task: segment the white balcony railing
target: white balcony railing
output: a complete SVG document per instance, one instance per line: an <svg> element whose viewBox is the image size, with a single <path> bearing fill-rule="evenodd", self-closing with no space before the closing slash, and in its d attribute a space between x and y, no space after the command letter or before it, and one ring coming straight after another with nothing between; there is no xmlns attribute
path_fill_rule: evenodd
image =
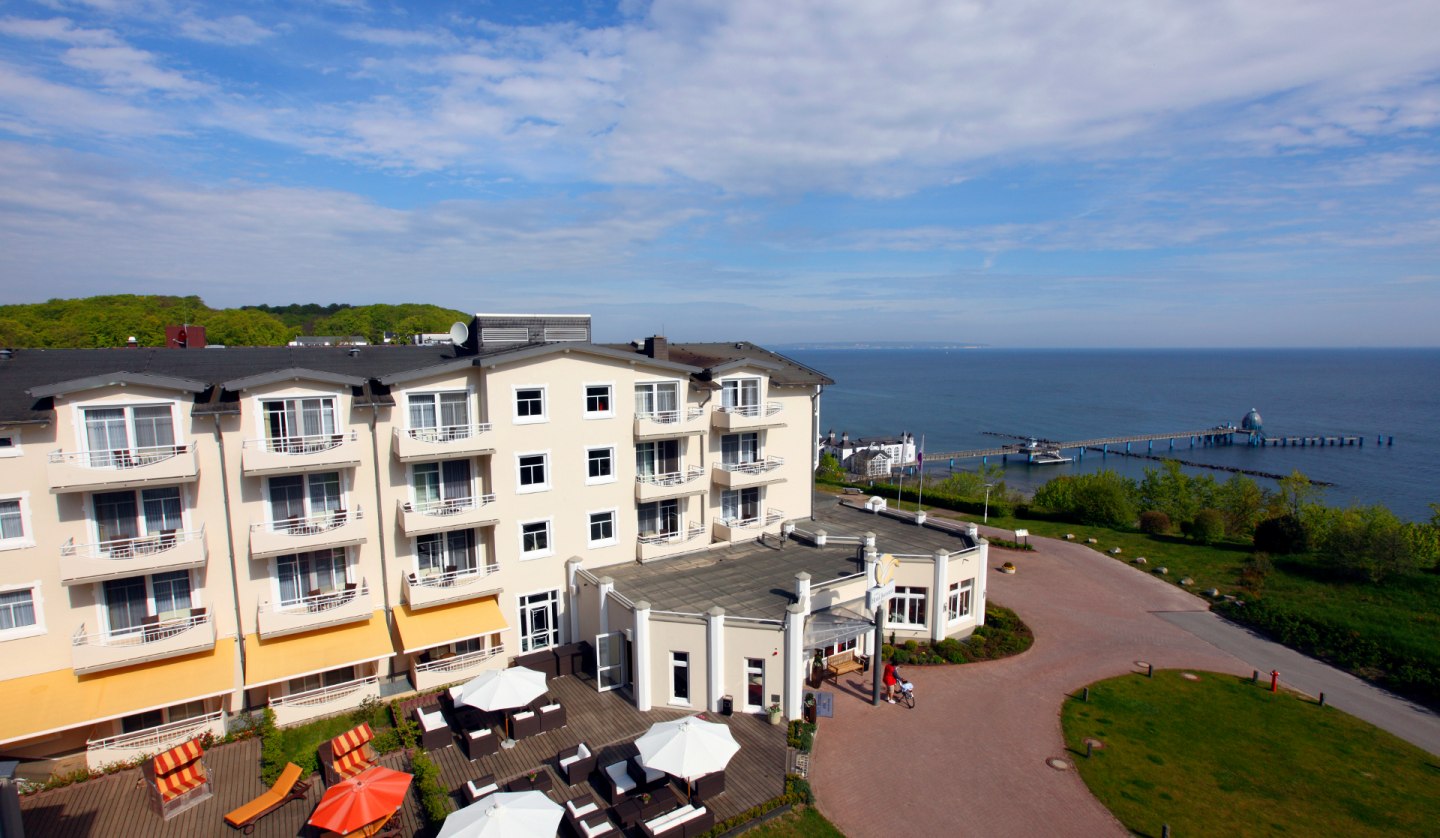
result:
<svg viewBox="0 0 1440 838"><path fill-rule="evenodd" d="M87 741L87 750L124 750L158 752L164 747L177 741L189 738L191 734L211 725L220 720L225 713L217 710L211 713L129 733Z"/></svg>
<svg viewBox="0 0 1440 838"><path fill-rule="evenodd" d="M703 408L699 406L690 406L683 410L655 411L643 411L636 414L637 419L654 423L658 425L671 425L694 420L700 418L703 414Z"/></svg>
<svg viewBox="0 0 1440 838"><path fill-rule="evenodd" d="M783 511L775 508L767 508L765 518L765 525L769 526L781 521L785 518Z"/></svg>
<svg viewBox="0 0 1440 838"><path fill-rule="evenodd" d="M678 486L695 481L704 475L704 467L692 466L681 471L649 475L636 475L637 483L661 487L671 487Z"/></svg>
<svg viewBox="0 0 1440 838"><path fill-rule="evenodd" d="M171 530L157 534L85 544L75 544L73 538L61 545L61 557L118 561L162 555L186 544L204 539L204 526L200 530L188 531Z"/></svg>
<svg viewBox="0 0 1440 838"><path fill-rule="evenodd" d="M443 444L472 439L490 431L492 427L490 423L478 423L446 426L404 429L402 432L405 438L419 442L434 444Z"/></svg>
<svg viewBox="0 0 1440 838"><path fill-rule="evenodd" d="M368 687L378 686L378 676L373 675L340 684L282 696L270 698L268 703L272 708L295 707L310 707L326 704L344 698Z"/></svg>
<svg viewBox="0 0 1440 838"><path fill-rule="evenodd" d="M779 402L767 402L763 404L720 406L715 409L719 412L751 419L769 417L773 416L781 412L783 405Z"/></svg>
<svg viewBox="0 0 1440 838"><path fill-rule="evenodd" d="M49 463L72 465L95 469L125 470L146 467L160 463L188 453L192 447L187 445L169 445L151 447L81 452L70 452L58 451L49 453Z"/></svg>
<svg viewBox="0 0 1440 838"><path fill-rule="evenodd" d="M93 633L86 633L84 624L80 625L72 636L72 647L93 646L128 648L141 647L166 641L191 629L210 624L210 616L207 612L125 628Z"/></svg>
<svg viewBox="0 0 1440 838"><path fill-rule="evenodd" d="M443 517L455 515L474 510L496 502L496 494L483 494L470 497L412 503L404 503L402 507L403 512L435 517Z"/></svg>
<svg viewBox="0 0 1440 838"><path fill-rule="evenodd" d="M784 465L784 458L777 456L768 456L760 460L738 463L718 463L717 467L723 471L739 474L759 475L774 470Z"/></svg>
<svg viewBox="0 0 1440 838"><path fill-rule="evenodd" d="M451 588L464 585L484 577L498 572L500 568L499 563L490 563L472 568L422 576L412 572L407 575L407 586L414 588Z"/></svg>
<svg viewBox="0 0 1440 838"><path fill-rule="evenodd" d="M441 673L465 671L506 652L503 643L494 647L441 659L434 660L416 664L414 668L417 673Z"/></svg>
<svg viewBox="0 0 1440 838"><path fill-rule="evenodd" d="M343 589L331 592L312 593L295 599L284 600L277 603L262 602L260 606L260 614L276 614L315 615L339 609L354 602L358 597L369 597L368 583L363 578L358 585L348 585Z"/></svg>
<svg viewBox="0 0 1440 838"><path fill-rule="evenodd" d="M301 455L325 452L357 440L357 433L353 430L347 433L320 434L301 436L277 437L246 440L242 443L242 448L274 454Z"/></svg>
<svg viewBox="0 0 1440 838"><path fill-rule="evenodd" d="M294 536L304 536L320 534L344 527L348 522L363 520L363 508L358 504L353 511L344 509L328 510L305 517L292 518L276 521L255 523L251 525L251 532L275 533Z"/></svg>
<svg viewBox="0 0 1440 838"><path fill-rule="evenodd" d="M697 523L691 523L687 528L673 532L639 536L638 543L646 545L651 545L686 542L695 539L705 532L704 525Z"/></svg>

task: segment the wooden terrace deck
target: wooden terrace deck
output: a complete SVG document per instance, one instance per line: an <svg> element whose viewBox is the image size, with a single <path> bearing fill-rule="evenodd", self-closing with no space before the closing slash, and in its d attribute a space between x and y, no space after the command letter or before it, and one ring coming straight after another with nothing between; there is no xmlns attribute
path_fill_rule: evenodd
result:
<svg viewBox="0 0 1440 838"><path fill-rule="evenodd" d="M222 816L265 790L259 778L260 743L254 739L212 749L205 758L211 772L214 796L165 823L153 810L137 769L22 798L21 805L27 838L54 838L142 834L159 838L238 834L224 823ZM458 790L470 779L493 773L502 785L537 767L546 767L554 782L553 798L560 802L597 793L588 781L568 787L555 769L555 754L584 740L599 756L599 766L635 755L634 740L655 722L686 715L670 708L643 713L619 695L597 693L587 676L567 676L550 681L550 691L566 708L568 724L563 728L520 740L514 748L470 762L458 744L431 752L455 808L464 804ZM769 725L762 716L705 714L709 718L729 724L741 748L726 770L726 792L712 801L717 820L728 818L783 792L786 757L784 728ZM323 793L325 784L317 773L305 801L294 801L259 822L253 834L257 838L291 838L318 834L305 825ZM397 819L406 836L429 836L419 812L418 798L412 791ZM397 770L409 770L402 752L383 755L380 763Z"/></svg>

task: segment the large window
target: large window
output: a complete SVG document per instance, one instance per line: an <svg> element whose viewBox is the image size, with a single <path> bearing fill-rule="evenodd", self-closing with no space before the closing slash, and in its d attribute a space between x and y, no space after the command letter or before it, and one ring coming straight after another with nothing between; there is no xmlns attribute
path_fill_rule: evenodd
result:
<svg viewBox="0 0 1440 838"><path fill-rule="evenodd" d="M681 471L680 454L680 441L672 439L649 442L636 443L636 468L638 477L645 479L677 474Z"/></svg>
<svg viewBox="0 0 1440 838"><path fill-rule="evenodd" d="M897 586L895 594L887 601L887 620L896 626L926 627L928 588L909 586Z"/></svg>
<svg viewBox="0 0 1440 838"><path fill-rule="evenodd" d="M738 409L742 412L751 412L760 404L760 378L743 378L741 379L730 379L722 381L722 407L730 409Z"/></svg>
<svg viewBox="0 0 1440 838"><path fill-rule="evenodd" d="M950 622L955 622L970 616L974 579L950 584L949 589L947 607Z"/></svg>
<svg viewBox="0 0 1440 838"><path fill-rule="evenodd" d="M608 483L616 479L614 471L614 448L610 447L588 448L586 452L587 462L587 469L586 484Z"/></svg>
<svg viewBox="0 0 1440 838"><path fill-rule="evenodd" d="M546 421L546 395L544 387L523 387L515 389L515 406L514 421L520 424L540 422Z"/></svg>
<svg viewBox="0 0 1440 838"><path fill-rule="evenodd" d="M588 513L588 547L594 547L608 546L616 543L616 510L604 510L606 511Z"/></svg>
<svg viewBox="0 0 1440 838"><path fill-rule="evenodd" d="M420 577L432 576L447 573L464 573L476 571L478 565L475 532L472 528L446 532L421 535L416 538L417 572Z"/></svg>
<svg viewBox="0 0 1440 838"><path fill-rule="evenodd" d="M293 530L321 530L344 523L340 475L336 472L320 472L306 475L287 475L268 478L268 488L272 521L279 527Z"/></svg>
<svg viewBox="0 0 1440 838"><path fill-rule="evenodd" d="M540 521L524 522L520 524L521 534L521 553L523 559L537 558L553 554L551 542L551 521L547 519Z"/></svg>
<svg viewBox="0 0 1440 838"><path fill-rule="evenodd" d="M330 687L341 686L357 679L356 671L354 666L348 666L304 676L287 681L287 694L292 695Z"/></svg>
<svg viewBox="0 0 1440 838"><path fill-rule="evenodd" d="M471 427L467 392L454 392L422 393L409 395L407 400L409 409L409 427L417 438L427 441L441 442L470 437Z"/></svg>
<svg viewBox="0 0 1440 838"><path fill-rule="evenodd" d="M760 516L760 490L754 487L737 490L726 490L721 493L722 509L722 521L728 526L757 521Z"/></svg>
<svg viewBox="0 0 1440 838"><path fill-rule="evenodd" d="M145 576L137 576L105 581L102 586L102 597L107 631L111 634L134 634L141 630L147 618L156 618L161 621L180 619L190 616L193 603L193 591L189 571L182 570Z"/></svg>
<svg viewBox="0 0 1440 838"><path fill-rule="evenodd" d="M24 630L38 626L38 617L33 587L0 592L0 633L20 633ZM1 639L6 634L0 634Z"/></svg>
<svg viewBox="0 0 1440 838"><path fill-rule="evenodd" d="M585 418L604 418L613 416L613 385L607 384L587 384L585 388Z"/></svg>
<svg viewBox="0 0 1440 838"><path fill-rule="evenodd" d="M548 475L548 453L536 453L534 454L522 454L517 457L517 492L524 493L549 490Z"/></svg>
<svg viewBox="0 0 1440 838"><path fill-rule="evenodd" d="M284 556L276 560L280 602L282 606L296 604L308 597L344 591L348 583L346 549L332 549Z"/></svg>
<svg viewBox="0 0 1440 838"><path fill-rule="evenodd" d="M722 436L721 443L722 463L730 466L759 462L760 456L759 433L749 433L730 434Z"/></svg>
<svg viewBox="0 0 1440 838"><path fill-rule="evenodd" d="M157 455L167 456L173 453L176 442L171 405L158 405L87 409L83 411L86 445L91 465L95 467L124 467Z"/></svg>
<svg viewBox="0 0 1440 838"><path fill-rule="evenodd" d="M677 498L661 501L641 504L637 507L639 536L643 538L670 537L679 534L681 522Z"/></svg>
<svg viewBox="0 0 1440 838"><path fill-rule="evenodd" d="M744 710L748 712L759 712L764 709L764 669L765 659L745 658L745 670L746 686Z"/></svg>
<svg viewBox="0 0 1440 838"><path fill-rule="evenodd" d="M151 489L96 493L92 498L98 541L113 555L126 555L144 546L134 544L135 540L144 537L171 534L183 529L181 494L176 486Z"/></svg>
<svg viewBox="0 0 1440 838"><path fill-rule="evenodd" d="M334 445L337 429L335 399L331 397L317 397L262 401L266 438L272 450L288 453L301 453L326 450Z"/></svg>
<svg viewBox="0 0 1440 838"><path fill-rule="evenodd" d="M553 590L519 597L520 638L522 654L559 645L558 591Z"/></svg>
<svg viewBox="0 0 1440 838"><path fill-rule="evenodd" d="M671 694L670 699L671 703L690 704L690 677L689 666L690 656L688 652L678 651L670 651L671 681Z"/></svg>
<svg viewBox="0 0 1440 838"><path fill-rule="evenodd" d="M473 486L471 461L464 459L431 463L416 464L413 468L412 484L415 496L415 509L422 512L443 513L471 507L473 496Z"/></svg>
<svg viewBox="0 0 1440 838"><path fill-rule="evenodd" d="M667 381L663 382L644 382L635 384L636 412L637 417L665 421L674 421L678 417L679 401L679 382Z"/></svg>
<svg viewBox="0 0 1440 838"><path fill-rule="evenodd" d="M28 541L27 535L28 529L25 517L25 510L21 498L6 498L0 500L0 549L8 547L21 546Z"/></svg>

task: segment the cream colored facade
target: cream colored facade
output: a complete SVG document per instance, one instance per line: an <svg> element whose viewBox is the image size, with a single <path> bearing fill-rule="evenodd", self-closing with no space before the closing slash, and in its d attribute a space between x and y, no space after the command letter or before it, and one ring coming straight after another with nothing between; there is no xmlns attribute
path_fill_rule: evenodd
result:
<svg viewBox="0 0 1440 838"><path fill-rule="evenodd" d="M12 709L0 727L0 755L30 759L84 751L91 766L131 758L204 730L221 733L229 715L270 705L283 725L354 707L368 695L460 682L523 653L604 634L599 614L575 615L567 560L592 573L778 532L786 520L808 517L821 377L747 345L704 365L669 361L663 338L652 351L573 340L489 345L484 318L477 318L472 346L447 358L420 348L143 350L150 366L174 361L163 374L128 368L124 350L54 353L29 365L26 351L0 363L0 391L7 373L25 371L27 419L0 420L0 516L9 515L0 548L0 622L0 692ZM712 348L681 347L691 362Z"/></svg>

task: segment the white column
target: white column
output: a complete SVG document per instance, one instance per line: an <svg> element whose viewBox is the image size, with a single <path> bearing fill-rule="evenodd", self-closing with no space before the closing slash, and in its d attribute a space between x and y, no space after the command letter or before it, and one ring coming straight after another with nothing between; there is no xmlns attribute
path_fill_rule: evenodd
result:
<svg viewBox="0 0 1440 838"><path fill-rule="evenodd" d="M725 691L725 645L724 640L725 620L723 607L715 606L707 614L707 662L708 708L713 712L720 711L720 700Z"/></svg>
<svg viewBox="0 0 1440 838"><path fill-rule="evenodd" d="M599 592L598 611L599 633L603 635L610 633L608 617L610 595L614 588L614 581L612 577L606 576L600 578L598 588Z"/></svg>
<svg viewBox="0 0 1440 838"><path fill-rule="evenodd" d="M800 571L795 576L795 586L796 600L803 608L804 613L809 614L811 609L810 597L811 581L812 577L808 572Z"/></svg>
<svg viewBox="0 0 1440 838"><path fill-rule="evenodd" d="M579 559L572 558L566 562L568 594L568 619L569 637L568 642L574 643L580 641L579 593L578 570L581 564Z"/></svg>
<svg viewBox="0 0 1440 838"><path fill-rule="evenodd" d="M797 603L790 605L787 609L784 643L785 643L784 688L782 709L787 720L800 719L802 712L803 686L806 667L808 663L803 654L803 640L805 617L804 609Z"/></svg>
<svg viewBox="0 0 1440 838"><path fill-rule="evenodd" d="M633 675L636 708L644 712L652 709L651 683L650 614L651 606L649 602L643 600L635 603L634 619L635 623L633 640L635 668Z"/></svg>
<svg viewBox="0 0 1440 838"><path fill-rule="evenodd" d="M975 620L974 624L978 627L985 625L985 606L988 594L987 578L988 574L984 571L989 567L988 560L989 545L988 541L979 541L978 564L976 572L974 586L975 594L975 601L972 607L974 611Z"/></svg>
<svg viewBox="0 0 1440 838"><path fill-rule="evenodd" d="M948 567L949 553L941 548L935 551L933 558L934 564L934 575L935 597L929 610L932 618L931 639L938 642L946 637L949 618L946 608L948 604Z"/></svg>
<svg viewBox="0 0 1440 838"><path fill-rule="evenodd" d="M867 588L876 586L877 582L876 577L876 568L878 561L879 555L872 547L866 550L864 559Z"/></svg>
<svg viewBox="0 0 1440 838"><path fill-rule="evenodd" d="M874 551L876 544L876 536L874 532L865 532L863 538L863 546L868 551Z"/></svg>

